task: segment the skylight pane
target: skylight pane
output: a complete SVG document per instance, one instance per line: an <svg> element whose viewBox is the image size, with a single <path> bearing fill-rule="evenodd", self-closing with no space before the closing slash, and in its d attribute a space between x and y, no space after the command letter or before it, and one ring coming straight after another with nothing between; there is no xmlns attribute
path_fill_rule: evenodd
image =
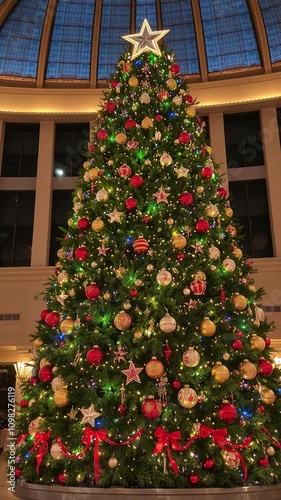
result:
<svg viewBox="0 0 281 500"><path fill-rule="evenodd" d="M208 71L211 72L242 68L261 65L256 40L252 23L249 13L246 0L234 0L231 2L222 2L218 0L199 0L203 25L204 36L207 56Z"/></svg>
<svg viewBox="0 0 281 500"><path fill-rule="evenodd" d="M50 79L89 79L90 75L91 45L92 41L93 20L95 3L95 0L59 0L51 39L48 64L46 77Z"/></svg>
<svg viewBox="0 0 281 500"><path fill-rule="evenodd" d="M271 59L272 63L281 61L281 53L280 49L281 41L281 0L258 0L261 8L268 40Z"/></svg>
<svg viewBox="0 0 281 500"><path fill-rule="evenodd" d="M192 75L195 74L199 74L199 66L196 40L194 22L191 5L191 1L182 0L175 2L172 0L162 0L161 4L162 6L163 29L170 29L170 32L164 37L164 43L166 47L174 52L176 59L180 66L182 74Z"/></svg>
<svg viewBox="0 0 281 500"><path fill-rule="evenodd" d="M35 78L37 71L37 64L42 30L47 3L40 0L21 0L12 11L2 28L0 32L0 75Z"/></svg>
<svg viewBox="0 0 281 500"><path fill-rule="evenodd" d="M124 35L130 34L130 0L120 0L116 6L116 0L103 0L99 48L98 65L98 79L108 79L115 70L117 62L122 53L128 45L126 41L121 38Z"/></svg>
<svg viewBox="0 0 281 500"><path fill-rule="evenodd" d="M146 0L137 0L136 5L136 24L137 28L136 32L139 32L142 25L144 19L147 19L152 30L157 30L157 26L156 11L155 1L151 1L149 2Z"/></svg>

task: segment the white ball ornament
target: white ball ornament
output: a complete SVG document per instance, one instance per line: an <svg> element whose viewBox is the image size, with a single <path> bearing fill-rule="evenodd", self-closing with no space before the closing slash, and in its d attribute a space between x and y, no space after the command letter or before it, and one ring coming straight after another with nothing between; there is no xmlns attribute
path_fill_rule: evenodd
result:
<svg viewBox="0 0 281 500"><path fill-rule="evenodd" d="M205 211L207 215L214 218L215 217L219 214L219 210L217 206L213 204L209 204L206 208Z"/></svg>
<svg viewBox="0 0 281 500"><path fill-rule="evenodd" d="M64 457L64 455L61 449L61 448L58 443L54 443L51 445L50 452L51 456L56 460L62 460Z"/></svg>
<svg viewBox="0 0 281 500"><path fill-rule="evenodd" d="M172 281L172 276L170 272L164 269L161 270L161 271L157 273L156 278L157 283L162 286L166 286L170 284Z"/></svg>
<svg viewBox="0 0 281 500"><path fill-rule="evenodd" d="M109 197L109 193L103 188L99 190L96 195L96 200L99 202L103 202L107 201Z"/></svg>
<svg viewBox="0 0 281 500"><path fill-rule="evenodd" d="M193 347L189 347L188 350L185 351L183 355L183 362L186 366L191 367L195 367L199 364L200 360L200 355Z"/></svg>
<svg viewBox="0 0 281 500"><path fill-rule="evenodd" d="M231 259L229 258L225 258L223 262L223 266L227 271L232 272L236 269L236 263Z"/></svg>
<svg viewBox="0 0 281 500"><path fill-rule="evenodd" d="M274 456L275 454L275 450L272 446L268 446L265 450L266 454L269 456Z"/></svg>
<svg viewBox="0 0 281 500"><path fill-rule="evenodd" d="M187 296L190 295L191 291L188 287L185 287L183 290L183 294Z"/></svg>
<svg viewBox="0 0 281 500"><path fill-rule="evenodd" d="M235 453L231 452L225 452L224 455L224 460L227 466L234 469L239 467L240 463L240 459L239 458Z"/></svg>
<svg viewBox="0 0 281 500"><path fill-rule="evenodd" d="M108 461L108 466L111 468L116 468L118 465L118 459L117 461L116 457L110 457Z"/></svg>
<svg viewBox="0 0 281 500"><path fill-rule="evenodd" d="M177 324L175 318L168 314L167 314L162 318L161 319L159 323L159 326L162 331L166 333L170 333L174 331L176 328Z"/></svg>
<svg viewBox="0 0 281 500"><path fill-rule="evenodd" d="M212 245L209 249L208 251L209 255L210 258L214 260L218 260L220 257L220 250L216 247Z"/></svg>

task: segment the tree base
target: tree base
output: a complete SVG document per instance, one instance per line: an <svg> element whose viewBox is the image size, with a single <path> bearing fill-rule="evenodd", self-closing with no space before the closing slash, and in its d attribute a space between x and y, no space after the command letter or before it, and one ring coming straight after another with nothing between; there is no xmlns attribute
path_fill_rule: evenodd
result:
<svg viewBox="0 0 281 500"><path fill-rule="evenodd" d="M218 499L225 500L225 498L232 500L281 500L281 484L270 486L223 488L203 488L181 489L140 489L118 488L114 487L110 488L97 488L67 487L56 485L45 486L21 482L17 484L15 494L18 498L26 500L66 500L84 500L88 498L92 500L161 500L216 500Z"/></svg>

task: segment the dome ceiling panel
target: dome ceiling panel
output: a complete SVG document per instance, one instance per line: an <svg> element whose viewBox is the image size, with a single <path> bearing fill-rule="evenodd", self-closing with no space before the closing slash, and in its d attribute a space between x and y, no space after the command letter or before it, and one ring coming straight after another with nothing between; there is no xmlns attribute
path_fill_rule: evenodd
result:
<svg viewBox="0 0 281 500"><path fill-rule="evenodd" d="M173 51L180 66L182 74L188 76L191 82L204 82L227 78L268 73L281 70L281 0L154 0L79 0L0 0L0 80L10 85L19 80L26 85L41 87L61 85L70 87L77 84L91 88L107 86L105 82L115 70L116 62L123 51L131 49L121 37L125 34L137 33L146 17L153 29L170 29L163 42L167 49Z"/></svg>

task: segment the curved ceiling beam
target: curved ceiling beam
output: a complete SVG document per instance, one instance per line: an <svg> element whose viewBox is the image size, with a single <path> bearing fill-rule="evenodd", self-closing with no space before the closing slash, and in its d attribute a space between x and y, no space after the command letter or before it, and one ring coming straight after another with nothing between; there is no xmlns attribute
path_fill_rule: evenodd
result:
<svg viewBox="0 0 281 500"><path fill-rule="evenodd" d="M261 62L265 73L272 73L272 68L268 41L265 28L262 14L258 0L248 0L248 7L253 21L256 38L258 45L259 52L261 57Z"/></svg>
<svg viewBox="0 0 281 500"><path fill-rule="evenodd" d="M99 47L99 42L101 22L102 8L102 0L96 0L95 5L94 18L92 36L91 60L90 63L90 88L97 88L98 61L98 57L100 48Z"/></svg>
<svg viewBox="0 0 281 500"><path fill-rule="evenodd" d="M57 7L58 0L49 0L45 16L44 25L43 24L42 34L38 59L37 74L36 87L43 89L46 72L49 51L50 41L54 20Z"/></svg>
<svg viewBox="0 0 281 500"><path fill-rule="evenodd" d="M199 1L197 0L191 0L192 9L193 13L195 29L196 36L199 61L202 82L208 82L208 75L207 62L205 45L201 14L200 10Z"/></svg>
<svg viewBox="0 0 281 500"><path fill-rule="evenodd" d="M0 8L0 28L6 19L9 15L11 11L19 1L20 0L9 0L11 1L4 2Z"/></svg>

